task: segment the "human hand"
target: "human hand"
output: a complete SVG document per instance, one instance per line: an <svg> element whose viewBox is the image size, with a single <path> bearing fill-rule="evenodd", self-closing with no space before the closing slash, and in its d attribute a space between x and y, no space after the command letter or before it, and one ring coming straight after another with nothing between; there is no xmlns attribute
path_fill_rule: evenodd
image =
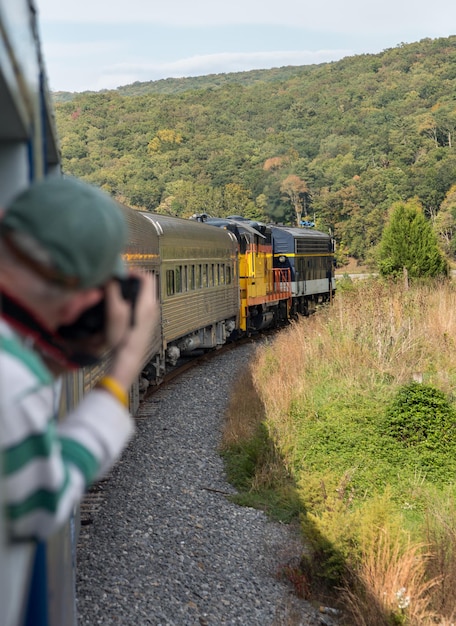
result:
<svg viewBox="0 0 456 626"><path fill-rule="evenodd" d="M139 278L141 284L136 302L133 327L131 323L131 305L122 298L119 285L113 281L106 288L106 311L107 315L106 332L106 339L109 347L113 349L113 359L110 373L125 389L129 388L142 368L145 356L159 321L159 306L156 293L156 279L153 274L137 272L130 273Z"/></svg>

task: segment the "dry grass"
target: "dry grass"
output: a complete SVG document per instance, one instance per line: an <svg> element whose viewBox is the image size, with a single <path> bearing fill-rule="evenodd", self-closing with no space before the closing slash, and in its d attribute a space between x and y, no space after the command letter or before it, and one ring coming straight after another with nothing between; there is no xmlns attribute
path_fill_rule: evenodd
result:
<svg viewBox="0 0 456 626"><path fill-rule="evenodd" d="M427 568L429 577L440 577L441 583L433 590L432 599L433 608L441 615L446 615L451 622L456 623L456 505L452 496L445 499L441 497L430 503L427 513L426 528L427 540L431 549L431 555Z"/></svg>
<svg viewBox="0 0 456 626"><path fill-rule="evenodd" d="M224 429L222 437L222 448L226 448L249 439L255 434L259 424L265 420L265 411L264 406L253 383L251 371L251 367L246 367L239 373L239 379L242 383L236 386L232 392L226 412Z"/></svg>
<svg viewBox="0 0 456 626"><path fill-rule="evenodd" d="M424 546L410 543L404 548L401 539L395 535L390 535L386 530L379 530L377 537L377 543L362 554L358 568L353 574L354 580L342 592L342 599L351 624L355 626L386 626L390 624L406 624L410 626L422 626L436 623L436 613L430 609L431 599L430 590L440 582L438 578L428 580L426 568L429 555L424 550Z"/></svg>

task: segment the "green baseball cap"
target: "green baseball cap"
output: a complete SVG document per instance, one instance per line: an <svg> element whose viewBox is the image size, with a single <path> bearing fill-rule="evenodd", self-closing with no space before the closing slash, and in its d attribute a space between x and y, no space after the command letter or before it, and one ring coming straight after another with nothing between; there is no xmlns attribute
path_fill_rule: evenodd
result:
<svg viewBox="0 0 456 626"><path fill-rule="evenodd" d="M49 280L74 288L88 288L102 285L112 277L124 277L127 271L120 256L127 241L127 227L120 206L109 195L97 188L74 178L57 176L46 178L34 183L11 202L0 222L0 233L8 239L8 234L15 232L25 233L34 239L49 253L53 268L46 276ZM28 251L20 250L20 256L24 261Z"/></svg>

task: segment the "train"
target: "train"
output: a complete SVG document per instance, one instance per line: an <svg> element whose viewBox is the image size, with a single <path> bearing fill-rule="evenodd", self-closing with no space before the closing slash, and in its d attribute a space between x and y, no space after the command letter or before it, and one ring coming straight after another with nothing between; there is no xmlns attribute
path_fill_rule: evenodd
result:
<svg viewBox="0 0 456 626"><path fill-rule="evenodd" d="M122 206L129 231L129 241L124 257L128 265L153 272L157 277L158 298L160 303L160 330L149 350L142 377L150 384L159 384L168 368L176 365L180 358L196 350L210 350L246 335L251 335L265 329L283 326L298 315L309 315L320 304L330 301L334 296L336 287L334 272L334 242L328 234L310 229L280 226L253 221L239 216L216 218L203 214L186 219L139 211Z"/></svg>
<svg viewBox="0 0 456 626"><path fill-rule="evenodd" d="M237 216L219 219L203 213L186 219L140 211L121 205L128 226L129 240L124 256L126 264L155 274L160 310L159 329L148 348L142 373L130 391L130 410L135 414L145 387L160 384L169 368L176 366L180 359L197 350L213 350L229 341L285 324L298 315L309 315L318 304L331 301L335 294L334 245L330 235L308 228L296 228L263 223ZM0 206L5 206L14 195L33 181L44 177L62 175L59 145L45 65L40 46L37 9L33 0L0 1L0 179ZM46 543L9 543L4 520L0 514L0 626L75 626L77 622L75 583L76 578L79 513L77 509L67 524ZM103 363L66 376L58 383L60 415L64 416L99 379L105 367ZM0 469L0 506L2 493Z"/></svg>

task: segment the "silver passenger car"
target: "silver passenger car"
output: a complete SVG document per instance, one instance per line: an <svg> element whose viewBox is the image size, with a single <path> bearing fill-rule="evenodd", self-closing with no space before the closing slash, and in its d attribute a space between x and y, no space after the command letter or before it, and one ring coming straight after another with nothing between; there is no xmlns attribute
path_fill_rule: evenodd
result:
<svg viewBox="0 0 456 626"><path fill-rule="evenodd" d="M143 213L124 206L122 206L123 213L128 226L128 243L123 256L125 262L131 268L138 268L144 271L153 273L157 278L156 286L157 290L156 296L159 300L159 280L160 270L159 247L159 236L155 228L145 219ZM148 363L154 355L160 354L162 347L162 341L161 330L157 329L153 336L146 352L144 366ZM136 406L132 406L133 410L136 410Z"/></svg>
<svg viewBox="0 0 456 626"><path fill-rule="evenodd" d="M175 365L180 355L196 349L210 349L222 344L238 325L239 303L239 291L237 271L238 244L233 234L228 231L193 221L150 213L142 213L158 240L157 254L159 259L159 284L161 308L162 348L154 373L159 376L166 362Z"/></svg>

